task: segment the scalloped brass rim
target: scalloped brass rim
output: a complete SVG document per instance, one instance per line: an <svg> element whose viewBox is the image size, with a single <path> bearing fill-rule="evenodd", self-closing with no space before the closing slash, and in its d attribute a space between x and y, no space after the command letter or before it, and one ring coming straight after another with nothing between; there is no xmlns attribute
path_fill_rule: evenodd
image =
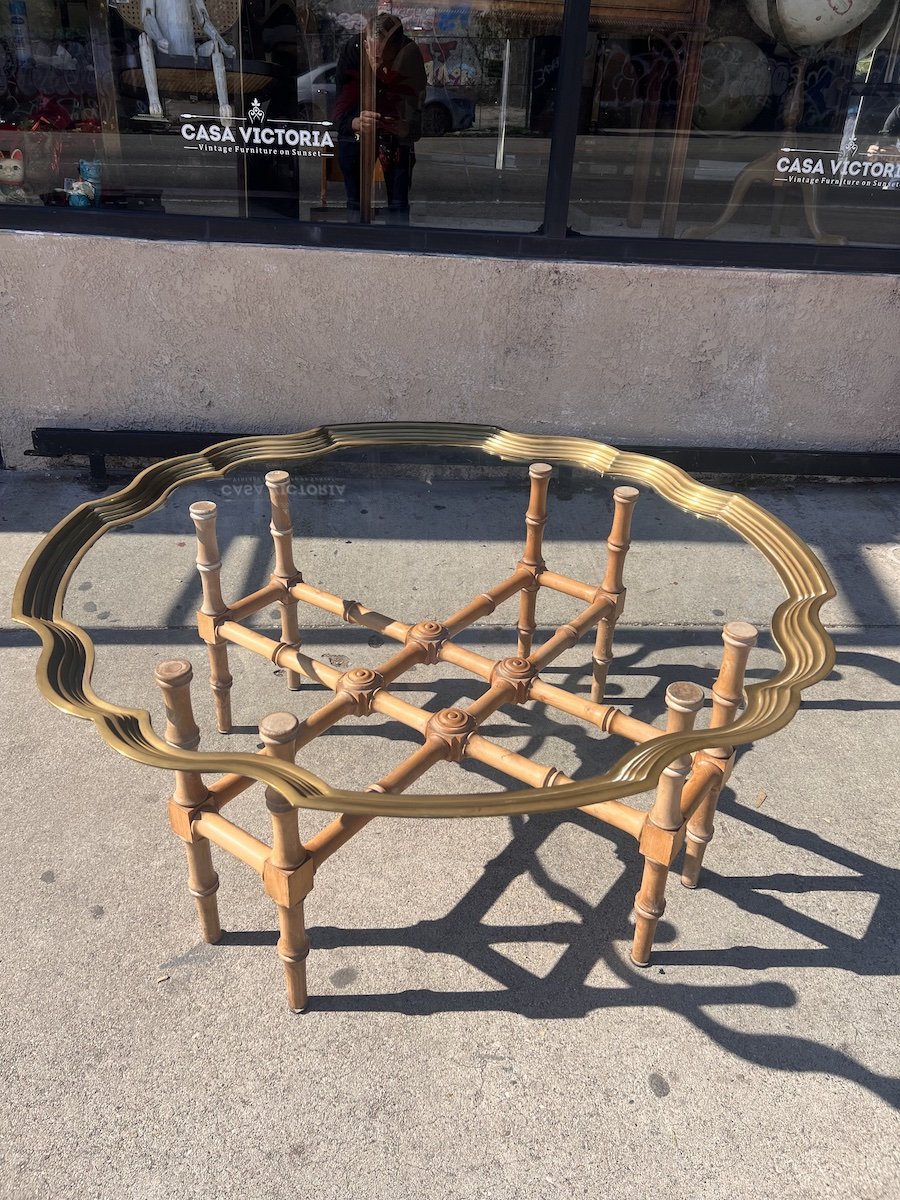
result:
<svg viewBox="0 0 900 1200"><path fill-rule="evenodd" d="M802 690L827 676L834 664L834 647L818 616L823 603L837 594L826 572L809 547L778 519L746 497L699 483L680 468L650 456L621 452L606 444L579 438L514 434L492 425L424 423L359 423L322 426L295 435L238 437L212 446L203 451L153 464L117 493L82 504L58 524L32 553L16 585L12 617L35 630L43 645L36 676L41 692L57 709L94 722L104 740L127 757L157 768L215 773L235 772L276 787L297 807L381 816L441 817L503 815L542 811L559 811L637 794L653 787L664 767L676 757L715 745L740 745L768 736L786 725L798 709ZM182 483L222 477L238 466L271 459L313 461L341 449L397 445L469 448L510 461L543 461L574 466L649 486L678 508L719 521L756 548L774 568L789 597L774 611L770 630L785 663L776 676L747 686L747 706L738 721L723 730L666 735L628 750L606 774L559 788L532 789L490 794L392 796L339 790L292 764L241 752L202 753L172 749L154 731L147 711L124 708L100 698L91 687L95 648L86 631L62 617L63 602L71 575L93 544L109 529L152 512Z"/></svg>

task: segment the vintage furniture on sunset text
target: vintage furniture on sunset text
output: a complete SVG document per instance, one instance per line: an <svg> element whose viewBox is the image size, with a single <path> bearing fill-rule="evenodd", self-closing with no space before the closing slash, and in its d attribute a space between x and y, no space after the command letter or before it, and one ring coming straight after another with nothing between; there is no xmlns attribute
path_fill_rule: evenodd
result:
<svg viewBox="0 0 900 1200"><path fill-rule="evenodd" d="M744 497L703 486L672 465L580 439L528 437L479 425L337 425L289 437L239 439L149 468L121 493L85 504L57 527L35 551L17 586L14 615L40 632L45 647L39 674L43 690L58 707L91 718L111 745L139 761L176 771L169 820L187 851L189 888L196 900L203 938L214 943L220 935L211 842L255 869L277 907L290 1008L301 1010L307 1001L304 904L321 863L377 816L482 816L577 809L633 836L645 861L636 901L632 961L647 966L670 870L683 848L682 883L695 888L722 786L729 776L736 746L780 729L797 709L800 691L829 672L834 650L818 619L818 608L834 591L813 553L777 520ZM605 569L600 582L580 582L547 568L542 553L551 465L532 463L524 551L507 579L488 585L456 613L410 625L306 583L295 562L286 470L268 472L276 566L268 584L248 597L225 603L212 502L192 503L203 597L197 625L208 650L218 729L231 731L229 643L253 652L285 671L289 690L325 685L334 695L302 719L276 711L260 720L261 753L198 753L199 737L190 702L191 663L167 660L155 672L166 706L165 743L153 731L147 713L115 706L95 695L90 686L92 647L84 631L62 619L62 598L74 567L104 530L155 508L181 482L219 476L248 461L313 460L337 448L395 444L467 447L523 462L535 455L648 484L677 506L721 521L764 553L789 594L773 615L771 633L786 662L780 672L743 690L743 676L757 630L740 620L724 626L722 663L712 687L709 726L693 730L705 693L695 682L672 683L666 691L666 728L660 729L603 702L614 631L625 601L624 566L638 489L617 486ZM575 782L556 768L498 746L480 728L497 709L528 700L583 720L601 734L623 739L626 751L607 774ZM347 791L294 765L294 756L336 722L375 712L404 723L422 736L422 746L362 792ZM338 669L303 652L299 605L333 614L400 644L380 666ZM427 712L394 695L390 685L418 664L459 667L484 681L484 691L472 704ZM440 795L401 795L436 762L466 760L486 765L527 786L523 791ZM506 657L491 659L455 642L456 635L518 596L517 640ZM541 679L541 670L595 629L590 697L570 693ZM224 806L259 780L273 822L270 846L222 816ZM554 634L535 646L536 612L542 588L561 593L582 605ZM279 641L247 627L245 618L277 602L282 617ZM300 837L299 807L340 814L316 834ZM656 787L649 811L625 803L624 798Z"/></svg>

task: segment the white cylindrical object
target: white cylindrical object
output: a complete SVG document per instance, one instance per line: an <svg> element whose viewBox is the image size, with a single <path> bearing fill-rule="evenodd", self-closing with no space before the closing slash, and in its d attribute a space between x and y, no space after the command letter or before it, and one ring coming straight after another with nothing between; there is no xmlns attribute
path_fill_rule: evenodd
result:
<svg viewBox="0 0 900 1200"><path fill-rule="evenodd" d="M768 34L780 40L784 38L790 48L797 49L819 45L849 33L871 15L878 6L880 0L856 0L852 3L835 4L833 0L773 0L781 29L773 28L769 18L769 0L745 0L749 13L756 24Z"/></svg>

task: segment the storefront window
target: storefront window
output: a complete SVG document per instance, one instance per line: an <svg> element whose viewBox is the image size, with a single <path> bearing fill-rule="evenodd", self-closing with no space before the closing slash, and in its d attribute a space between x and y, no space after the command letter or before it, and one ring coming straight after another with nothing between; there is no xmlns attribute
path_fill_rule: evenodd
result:
<svg viewBox="0 0 900 1200"><path fill-rule="evenodd" d="M559 108L564 5L562 0L491 0L425 5L406 0L310 0L0 0L0 208L8 225L12 210L42 207L372 226L411 226L538 235L543 231L552 138L576 137L567 222L573 235L702 241L896 247L900 239L900 0L595 0L590 7L578 102ZM568 21L566 46L577 56L586 29Z"/></svg>
<svg viewBox="0 0 900 1200"><path fill-rule="evenodd" d="M896 246L900 240L900 41L897 0L843 0L710 0L674 0L647 0L648 20L656 7L651 28L642 30L612 15L607 4L592 7L570 208L570 224L578 233L761 242L782 241L837 245L852 243Z"/></svg>
<svg viewBox="0 0 900 1200"><path fill-rule="evenodd" d="M469 5L427 6L399 3L346 15L341 26L351 31L333 62L322 62L310 89L313 117L335 119L338 152L327 169L328 187L321 207L311 209L312 219L323 219L327 203L330 219L352 219L360 171L373 174L370 205L361 204L360 220L446 227L534 231L542 221L553 107L553 86L547 82L549 64L558 59L562 4L533 15L487 1ZM359 39L370 46L372 103L378 115L370 139L371 168L365 165L366 132L364 127L357 145L348 117L359 112L359 83L366 84L366 70L359 72ZM333 73L332 82L317 83Z"/></svg>
<svg viewBox="0 0 900 1200"><path fill-rule="evenodd" d="M297 5L282 0L121 0L109 5L93 0L3 0L0 22L0 147L3 203L141 209L183 214L266 217L534 230L542 218L553 97L547 67L558 54L562 6L534 17L487 3L449 7L382 4L368 8L336 0ZM360 111L377 113L375 121L358 121Z"/></svg>

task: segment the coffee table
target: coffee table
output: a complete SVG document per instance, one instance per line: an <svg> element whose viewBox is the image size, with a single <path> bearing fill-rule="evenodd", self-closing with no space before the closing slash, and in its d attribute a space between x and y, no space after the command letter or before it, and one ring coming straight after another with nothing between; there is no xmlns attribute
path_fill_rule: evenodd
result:
<svg viewBox="0 0 900 1200"><path fill-rule="evenodd" d="M307 1004L305 902L322 863L374 819L385 816L445 818L577 809L634 837L645 862L636 901L632 962L647 966L670 872L682 850L681 881L696 888L720 793L734 764L736 747L778 731L795 715L802 690L828 674L834 661L833 646L819 619L819 608L835 591L816 556L786 526L744 496L703 485L669 463L583 439L512 434L490 426L414 423L333 425L287 436L238 438L147 468L121 492L83 504L51 531L31 556L16 587L14 617L37 631L43 643L37 683L56 707L94 722L104 741L133 760L175 772L169 822L186 849L189 888L206 942L221 938L212 844L251 866L276 905L289 1008L301 1012ZM146 713L102 698L91 687L94 648L86 632L62 616L66 589L77 565L106 531L149 513L180 486L267 461L307 463L346 448L389 446L459 448L529 465L524 550L505 579L473 581L474 599L446 617L429 614L410 624L307 582L294 556L288 470L267 472L275 568L269 580L249 596L225 601L213 502L191 504L203 598L196 622L208 654L217 728L226 735L232 728L229 648L236 646L284 670L289 690L324 687L332 696L302 720L289 711L273 711L259 721L261 753L202 753L191 701L192 665L187 659L166 660L155 670L167 717L162 739ZM720 668L712 686L708 727L693 729L706 694L695 682L673 682L666 691L666 727L658 728L604 701L615 629L625 605L625 566L638 485L648 486L677 507L720 522L755 547L779 577L788 595L771 616L771 635L784 660L775 676L744 687L744 673L757 633L746 621L725 624ZM553 464L577 466L626 483L614 489L605 571L599 581L581 581L551 570L543 558L543 536ZM496 710L530 702L582 720L599 735L623 739L624 753L607 773L581 780L493 742L481 729ZM337 723L378 712L415 730L422 745L362 791L349 791L294 764L295 755ZM339 668L308 655L303 649L301 611L325 611L399 644L380 665ZM444 663L483 680L483 692L472 703L429 710L412 705L390 689L406 672L424 663L438 672ZM502 792L405 795L405 791L438 762L483 763L526 787ZM507 654L492 659L458 643L457 635L514 598L519 607ZM547 683L540 672L589 632L594 635L589 696ZM270 845L221 815L224 807L257 782L263 784L273 832ZM542 588L572 598L574 613L552 636L535 645L536 607ZM271 638L246 624L248 617L275 603L280 613L280 637ZM339 814L311 838L300 838L299 809L317 809ZM626 798L654 789L649 808L626 803Z"/></svg>

